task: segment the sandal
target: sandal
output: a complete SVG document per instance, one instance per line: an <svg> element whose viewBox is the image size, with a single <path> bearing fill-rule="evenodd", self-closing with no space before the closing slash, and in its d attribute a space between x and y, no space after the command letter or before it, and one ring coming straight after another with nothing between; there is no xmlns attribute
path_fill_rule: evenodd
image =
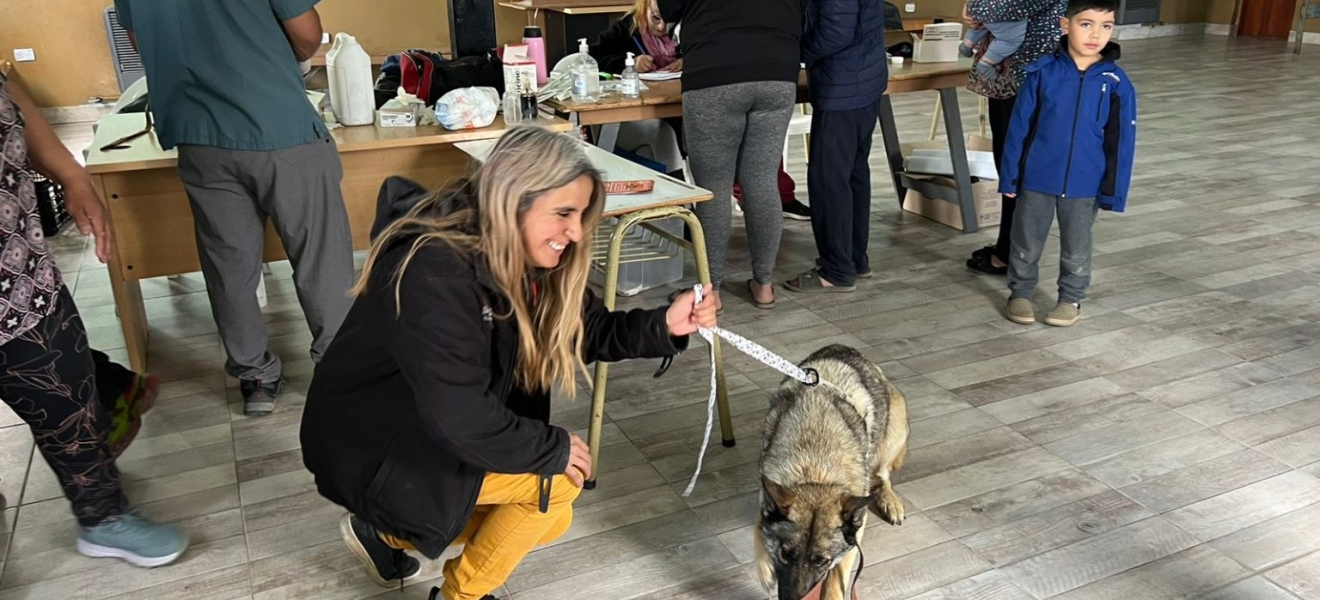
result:
<svg viewBox="0 0 1320 600"><path fill-rule="evenodd" d="M776 303L774 299L773 299L768 302L761 302L756 299L754 288L754 279L749 279L746 284L749 294L749 298L751 302L756 308L766 310L775 308Z"/></svg>
<svg viewBox="0 0 1320 600"><path fill-rule="evenodd" d="M818 270L811 270L803 273L795 278L784 283L785 288L800 293L847 293L855 291L856 285L839 286L826 285Z"/></svg>
<svg viewBox="0 0 1320 600"><path fill-rule="evenodd" d="M859 279L869 279L873 277L874 273L872 269L868 267L862 270L858 270L856 277ZM821 259L817 258L815 262L817 270L821 267Z"/></svg>
<svg viewBox="0 0 1320 600"><path fill-rule="evenodd" d="M990 256L995 252L996 246L995 244L990 244L978 249L973 251L971 256L974 258L984 256Z"/></svg>
<svg viewBox="0 0 1320 600"><path fill-rule="evenodd" d="M992 275L1002 276L1007 275L1007 267L999 267L994 265L992 261L993 252L984 254L973 254L973 257L966 261L966 266L971 270Z"/></svg>

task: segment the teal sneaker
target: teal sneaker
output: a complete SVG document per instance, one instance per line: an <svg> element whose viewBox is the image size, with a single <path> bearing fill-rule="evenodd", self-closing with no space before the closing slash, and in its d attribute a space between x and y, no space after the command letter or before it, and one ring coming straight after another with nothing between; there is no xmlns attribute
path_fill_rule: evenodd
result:
<svg viewBox="0 0 1320 600"><path fill-rule="evenodd" d="M122 559L136 566L148 568L166 565L176 560L185 552L189 541L186 535L176 527L152 522L134 511L130 511L95 527L80 527L77 543L77 552L90 557L109 557Z"/></svg>

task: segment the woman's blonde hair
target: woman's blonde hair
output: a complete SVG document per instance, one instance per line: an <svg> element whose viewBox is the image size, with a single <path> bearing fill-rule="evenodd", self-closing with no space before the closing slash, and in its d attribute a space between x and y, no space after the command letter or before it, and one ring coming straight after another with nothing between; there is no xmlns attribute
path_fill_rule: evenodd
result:
<svg viewBox="0 0 1320 600"><path fill-rule="evenodd" d="M633 32L643 31L643 29L649 31L651 30L649 14L649 5L656 0L634 0L633 5L628 14L633 16L633 21L632 26ZM650 31L654 34L656 32Z"/></svg>
<svg viewBox="0 0 1320 600"><path fill-rule="evenodd" d="M555 387L572 397L576 394L576 372L587 373L582 359L584 338L583 309L591 256L590 239L604 212L605 194L601 176L590 162L578 140L531 125L516 126L499 139L485 161L470 178L421 200L407 215L392 222L374 242L353 295L365 294L375 265L386 249L401 238L412 237L407 254L393 275L396 311L402 310L399 286L403 275L416 253L428 243L443 242L477 260L485 260L496 287L508 299L510 310L499 318L513 318L521 337L516 373L518 382L528 391L548 391ZM569 245L556 268L538 273L528 263L529 251L524 246L521 228L523 217L542 194L569 184L584 176L592 182L591 200L582 217L582 242ZM445 212L442 205L464 191L476 194L472 205ZM539 287L533 300L532 281Z"/></svg>

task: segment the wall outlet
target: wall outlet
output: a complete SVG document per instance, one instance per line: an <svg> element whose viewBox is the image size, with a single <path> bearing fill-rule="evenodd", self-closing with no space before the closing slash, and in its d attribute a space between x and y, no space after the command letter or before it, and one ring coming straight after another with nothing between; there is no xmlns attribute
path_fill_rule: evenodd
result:
<svg viewBox="0 0 1320 600"><path fill-rule="evenodd" d="M327 32L323 32L321 40L321 44L326 44L330 43L330 34Z"/></svg>
<svg viewBox="0 0 1320 600"><path fill-rule="evenodd" d="M913 3L909 3L905 5L905 11L908 13L912 13L916 11L916 5Z"/></svg>
<svg viewBox="0 0 1320 600"><path fill-rule="evenodd" d="M35 61L35 51L31 48L19 48L14 50L14 57L16 62L30 62Z"/></svg>

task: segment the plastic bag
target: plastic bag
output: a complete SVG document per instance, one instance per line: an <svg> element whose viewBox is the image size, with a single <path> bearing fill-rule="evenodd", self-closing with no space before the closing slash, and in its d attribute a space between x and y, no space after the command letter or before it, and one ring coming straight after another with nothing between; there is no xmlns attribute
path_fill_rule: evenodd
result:
<svg viewBox="0 0 1320 600"><path fill-rule="evenodd" d="M450 130L474 129L489 126L494 120L501 104L497 89L490 87L467 87L453 90L443 95L435 105L435 115L441 125Z"/></svg>

